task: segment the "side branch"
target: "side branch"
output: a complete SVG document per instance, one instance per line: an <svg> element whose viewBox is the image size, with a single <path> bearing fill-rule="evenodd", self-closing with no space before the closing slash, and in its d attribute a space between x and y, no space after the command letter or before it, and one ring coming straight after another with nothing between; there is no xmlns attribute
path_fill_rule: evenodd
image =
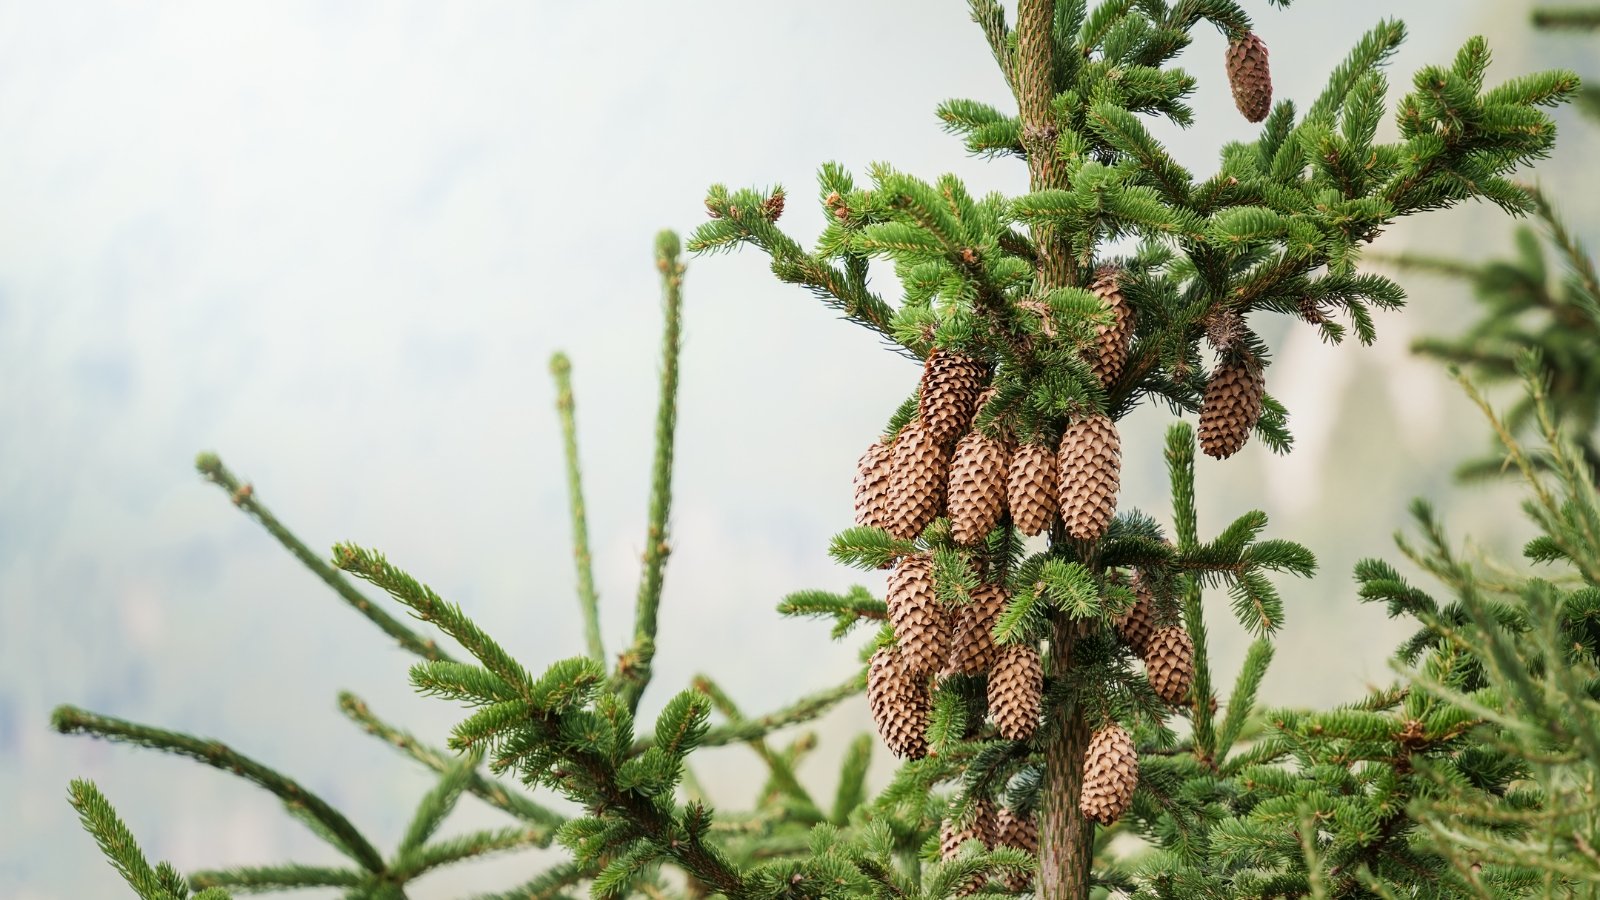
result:
<svg viewBox="0 0 1600 900"><path fill-rule="evenodd" d="M865 691L865 674L864 669L840 684L803 698L788 706L760 717L722 725L708 730L704 738L699 742L700 746L719 746L759 739L779 729L818 718L842 700ZM634 752L641 752L651 746L653 739L646 737L635 743Z"/></svg>
<svg viewBox="0 0 1600 900"><path fill-rule="evenodd" d="M362 699L348 692L342 692L339 698L340 710L352 721L374 736L398 749L436 773L442 774L456 761L456 757L422 742L414 736L379 719ZM541 847L549 846L558 828L567 821L564 817L519 793L512 793L497 781L475 771L467 782L466 790L491 805L526 822L538 826L541 835L535 844Z"/></svg>
<svg viewBox="0 0 1600 900"><path fill-rule="evenodd" d="M381 873L386 869L381 855L345 817L320 798L295 781L221 743L96 714L71 706L60 706L52 713L52 725L62 734L82 734L150 748L189 757L252 782L277 796L293 809L303 810L325 830L326 837L370 872Z"/></svg>
<svg viewBox="0 0 1600 900"><path fill-rule="evenodd" d="M652 470L650 503L641 581L637 601L633 644L618 661L616 675L619 692L630 710L636 710L640 698L650 682L665 565L670 551L666 529L670 513L681 329L682 286L685 269L680 260L680 241L675 233L663 230L656 239L657 267L662 276L664 316L662 373L655 433L655 448Z"/></svg>
<svg viewBox="0 0 1600 900"><path fill-rule="evenodd" d="M576 435L574 396L571 381L571 364L566 355L558 352L551 357L550 369L557 386L556 404L561 425L572 525L572 532L579 601L584 620L586 641L590 655L603 665L605 657L599 625L598 598L594 583Z"/></svg>
<svg viewBox="0 0 1600 900"><path fill-rule="evenodd" d="M254 519L346 602L407 650L426 659L447 661L452 658L432 640L419 635L372 603L340 572L313 553L260 503L251 485L241 483L224 465L215 453L201 453L196 460L196 468L205 477L228 493L236 505Z"/></svg>

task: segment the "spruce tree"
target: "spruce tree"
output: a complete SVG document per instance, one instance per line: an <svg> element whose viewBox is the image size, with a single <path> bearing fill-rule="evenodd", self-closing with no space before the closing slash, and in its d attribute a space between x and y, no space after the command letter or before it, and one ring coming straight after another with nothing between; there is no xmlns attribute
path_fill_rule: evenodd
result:
<svg viewBox="0 0 1600 900"><path fill-rule="evenodd" d="M1285 609L1267 573L1311 574L1312 554L1290 541L1260 538L1266 516L1250 512L1209 542L1195 532L1191 435L1184 425L1168 435L1174 494L1172 533L1139 511L1116 512L1122 448L1115 423L1147 397L1200 416L1199 445L1214 457L1233 455L1253 433L1277 451L1289 447L1285 410L1264 391L1270 351L1249 324L1251 314L1282 313L1308 321L1337 343L1350 327L1362 344L1376 337L1370 308L1397 308L1404 298L1398 283L1358 268L1359 250L1398 218L1478 198L1524 214L1535 202L1505 176L1548 150L1554 130L1539 106L1561 102L1578 88L1570 72L1539 73L1484 90L1487 44L1469 40L1449 67L1426 67L1396 107L1399 142L1376 141L1388 87L1380 69L1405 34L1398 22L1381 22L1353 50L1301 116L1289 99L1272 106L1267 51L1250 18L1235 2L1019 2L1014 29L993 0L973 0L972 10L1018 103L1016 114L964 99L944 102L938 114L972 152L1026 160L1030 194L973 198L953 175L927 181L877 163L863 186L836 163L822 166L819 194L828 222L810 254L761 213L764 192L713 187L692 250L754 245L771 256L774 275L805 287L925 366L918 390L871 440L890 446L887 527L865 520L835 539L835 558L867 568L914 566L933 576L891 577L882 646L901 666L879 728L912 757L924 748L901 738L905 719L927 720L927 757L905 765L889 793L918 799L945 781L959 786L945 816L959 825L1002 794L1015 817L1037 811L1039 888L1046 898L1085 898L1095 883L1130 889L1140 882L1167 896L1231 896L1328 890L1316 865L1269 865L1252 841L1301 854L1293 805L1266 817L1235 778L1260 769L1300 786L1314 782L1332 746L1315 740L1313 756L1267 741L1235 754ZM944 478L951 442L969 429L1015 448L1055 450L1058 515L1045 550L1025 553L1009 520L979 541L963 541L939 512L965 488ZM1241 114L1265 122L1258 141L1224 146L1218 172L1201 181L1171 158L1141 117L1189 125L1193 77L1167 65L1205 22L1229 38L1224 68ZM992 629L1003 653L989 671L987 689L927 663L983 584L1009 596ZM1259 637L1221 723L1206 655L1200 590L1225 587L1241 623ZM1138 880L1091 864L1117 821L1163 850ZM904 295L892 306L869 288L869 260L892 261ZM1235 855L1215 817L1250 810L1239 845ZM1116 627L1128 617L1152 617L1155 631L1132 642ZM1369 846L1365 808L1343 843ZM1187 736L1168 727L1169 706L1189 720Z"/></svg>
<svg viewBox="0 0 1600 900"><path fill-rule="evenodd" d="M1311 575L1315 560L1299 543L1265 536L1266 515L1247 511L1216 536L1201 537L1195 508L1194 449L1226 458L1253 436L1278 451L1289 448L1286 411L1266 391L1270 354L1249 317L1280 312L1317 326L1329 339L1375 339L1371 309L1401 305L1400 285L1357 267L1361 249L1397 218L1480 198L1521 214L1536 204L1508 175L1549 151L1555 130L1543 110L1578 90L1570 72L1537 73L1485 90L1486 43L1470 40L1450 65L1425 68L1395 108L1399 141L1376 141L1388 87L1380 69L1405 35L1397 21L1369 31L1303 112L1272 96L1267 43L1233 0L1111 0L1098 4L1020 0L1014 28L995 0L972 0L972 12L1018 104L1015 114L963 99L944 102L938 115L971 152L1026 161L1030 192L974 198L954 176L926 180L876 164L862 187L838 164L823 165L818 196L826 225L811 253L779 229L784 191L711 189L693 251L760 247L780 279L803 286L922 366L918 387L867 443L856 483L856 524L833 539L833 557L866 570L890 569L888 595L802 591L783 600L782 612L832 619L836 637L873 625L862 672L776 712L747 718L706 678L673 696L650 727L634 721L651 679L669 537L682 267L672 235L657 242L667 321L645 550L632 640L608 666L596 624L568 364L556 359L585 635L581 653L534 674L458 608L373 549L340 542L327 562L307 548L212 454L198 468L360 613L414 655L413 686L467 708L444 750L389 725L350 694L340 704L355 722L439 774L396 852L381 854L344 815L285 775L220 743L62 707L56 727L186 755L269 789L350 864L224 869L181 877L167 864L152 868L97 790L75 783L72 796L91 832L136 893L147 898L327 886L353 897L398 898L422 872L492 851L561 842L571 857L498 897L557 897L582 884L594 895L933 897L1027 891L1074 900L1109 890L1145 897L1462 896L1451 853L1413 839L1439 820L1413 816L1411 803L1445 796L1423 790L1418 758L1477 791L1448 799L1487 817L1544 809L1544 799L1505 793L1523 770L1481 769L1451 757L1477 722L1461 697L1401 690L1328 714L1262 713L1254 707L1286 609L1271 575ZM1149 116L1188 126L1197 79L1170 64L1205 24L1230 42L1220 67L1241 115L1264 123L1258 140L1225 146L1217 173L1200 180L1177 164L1144 123ZM793 773L809 742L773 746L768 737L864 690L885 744L908 760L875 798L863 788L870 743L851 744L833 804L819 804ZM1199 419L1169 430L1170 526L1118 504L1121 456L1158 451L1122 445L1116 423L1147 398ZM772 773L751 813L712 813L688 763L697 747L747 742ZM1225 590L1237 619L1258 637L1228 697L1218 696L1207 651L1202 591ZM438 839L438 825L467 792L517 819L505 830ZM892 305L868 283L873 258L892 263L903 293ZM371 601L354 583L365 580L429 627L423 635ZM570 816L493 776L562 796L578 810ZM1137 835L1148 849L1130 856L1114 840Z"/></svg>

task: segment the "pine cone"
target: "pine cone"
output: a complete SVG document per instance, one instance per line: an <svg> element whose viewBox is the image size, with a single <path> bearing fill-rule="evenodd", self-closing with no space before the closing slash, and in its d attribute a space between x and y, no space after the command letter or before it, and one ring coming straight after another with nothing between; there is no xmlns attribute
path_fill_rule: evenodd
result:
<svg viewBox="0 0 1600 900"><path fill-rule="evenodd" d="M914 540L943 510L945 503L946 478L948 462L944 449L928 434L921 421L913 421L901 429L891 451L889 473L887 521L886 527L890 534L901 540Z"/></svg>
<svg viewBox="0 0 1600 900"><path fill-rule="evenodd" d="M998 657L999 647L993 642L993 627L1008 603L1003 587L984 583L972 592L971 602L961 607L957 615L950 658L945 674L983 674L993 667Z"/></svg>
<svg viewBox="0 0 1600 900"><path fill-rule="evenodd" d="M1116 266L1104 266L1098 272L1092 286L1093 293L1104 302L1114 316L1110 324L1098 326L1094 357L1091 361L1092 368L1102 385L1108 387L1119 377L1126 364L1135 323L1135 314L1131 305L1126 302L1119 285L1120 271Z"/></svg>
<svg viewBox="0 0 1600 900"><path fill-rule="evenodd" d="M1118 635L1138 656L1144 657L1150 639L1156 628L1153 592L1142 575L1136 573L1132 584L1136 597L1136 602L1128 611L1115 618L1113 625Z"/></svg>
<svg viewBox="0 0 1600 900"><path fill-rule="evenodd" d="M1108 528L1116 508L1120 477L1120 441L1115 425L1105 415L1094 415L1069 424L1062 436L1058 457L1058 485L1061 516L1071 537L1080 540L1094 540L1102 536Z"/></svg>
<svg viewBox="0 0 1600 900"><path fill-rule="evenodd" d="M1026 535L1036 535L1048 528L1056 513L1058 504L1055 454L1047 447L1034 443L1026 443L1015 449L1011 456L1008 472L1007 498L1014 525Z"/></svg>
<svg viewBox="0 0 1600 900"><path fill-rule="evenodd" d="M947 446L968 429L977 410L979 393L987 376L986 368L977 360L948 350L936 349L926 358L919 400L919 417L938 445Z"/></svg>
<svg viewBox="0 0 1600 900"><path fill-rule="evenodd" d="M928 723L931 700L926 680L909 674L902 665L897 648L885 647L876 651L870 662L867 680L867 700L879 734L891 751L898 757L915 759L924 757L927 752L925 733Z"/></svg>
<svg viewBox="0 0 1600 900"><path fill-rule="evenodd" d="M1036 856L1038 852L1038 838L1037 825L1032 817L1021 817L1009 809L1001 809L996 816L994 846L999 847L1008 847L1018 849ZM1032 882L1032 878L1025 874L1005 876L1003 883L1008 891L1019 892L1028 890Z"/></svg>
<svg viewBox="0 0 1600 900"><path fill-rule="evenodd" d="M881 440L873 442L858 461L857 472L853 483L855 521L857 525L882 528L887 527L889 521L888 510L890 475L890 450Z"/></svg>
<svg viewBox="0 0 1600 900"><path fill-rule="evenodd" d="M955 822L945 819L941 826L941 860L950 860L957 857L961 847L968 840L979 840L986 849L994 846L996 827L996 814L993 802L986 798L976 800L970 817L964 825L958 827ZM988 880L984 875L978 875L967 881L958 891L958 896L966 896L982 888Z"/></svg>
<svg viewBox="0 0 1600 900"><path fill-rule="evenodd" d="M908 673L919 677L930 675L938 670L947 657L951 644L951 631L948 612L936 597L931 557L924 554L903 558L889 576L887 586L887 602L888 614L902 654L902 664Z"/></svg>
<svg viewBox="0 0 1600 900"><path fill-rule="evenodd" d="M974 429L958 442L949 467L948 515L951 521L951 536L958 544L979 544L998 524L1004 509L1006 497L1008 455L1006 445Z"/></svg>
<svg viewBox="0 0 1600 900"><path fill-rule="evenodd" d="M781 217L785 207L785 194L780 188L763 201L761 208L764 216L770 221L775 221Z"/></svg>
<svg viewBox="0 0 1600 900"><path fill-rule="evenodd" d="M1243 37L1230 43L1226 55L1226 67L1234 100L1239 111L1251 122L1261 122L1271 111L1272 85L1266 44L1253 32L1247 32Z"/></svg>
<svg viewBox="0 0 1600 900"><path fill-rule="evenodd" d="M1199 439L1203 452L1217 459L1227 458L1244 446L1252 429L1259 420L1263 409L1264 378L1258 367L1244 357L1236 357L1219 363L1207 381L1200 414Z"/></svg>
<svg viewBox="0 0 1600 900"><path fill-rule="evenodd" d="M1187 699L1194 676L1193 654L1194 650L1192 641L1185 629L1179 626L1168 626L1156 630L1147 643L1145 657L1147 676L1152 687L1159 696L1170 705L1179 706Z"/></svg>
<svg viewBox="0 0 1600 900"><path fill-rule="evenodd" d="M1089 818L1103 825L1110 825L1122 816L1129 807L1138 781L1138 761L1130 735L1119 724L1110 724L1095 733L1086 752L1080 809Z"/></svg>
<svg viewBox="0 0 1600 900"><path fill-rule="evenodd" d="M1001 736L1009 740L1022 741L1030 737L1038 725L1043 685L1042 667L1037 649L1032 644L1009 644L1000 647L995 663L990 672L987 691L989 708Z"/></svg>

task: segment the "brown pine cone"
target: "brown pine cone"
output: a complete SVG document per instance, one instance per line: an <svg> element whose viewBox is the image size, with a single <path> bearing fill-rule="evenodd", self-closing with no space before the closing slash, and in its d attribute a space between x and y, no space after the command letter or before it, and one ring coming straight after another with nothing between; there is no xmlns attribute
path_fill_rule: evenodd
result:
<svg viewBox="0 0 1600 900"><path fill-rule="evenodd" d="M1038 852L1038 835L1036 821L1031 817L1019 816L1009 809L1001 809L996 816L994 846L1015 848L1036 856ZM1025 874L1005 876L1003 883L1008 890L1015 892L1028 891L1033 879Z"/></svg>
<svg viewBox="0 0 1600 900"><path fill-rule="evenodd" d="M776 221L781 217L785 206L785 193L780 188L762 202L761 209L764 217L771 221Z"/></svg>
<svg viewBox="0 0 1600 900"><path fill-rule="evenodd" d="M1047 447L1036 443L1028 443L1016 448L1012 454L1008 471L1007 498L1013 521L1017 528L1027 535L1037 535L1047 529L1055 517L1058 503L1057 469L1056 454Z"/></svg>
<svg viewBox="0 0 1600 900"><path fill-rule="evenodd" d="M1096 327L1097 337L1091 364L1094 372L1103 386L1109 387L1120 375L1127 361L1135 323L1135 312L1120 290L1120 268L1110 265L1099 268L1091 288L1094 294L1103 301L1113 315L1111 323Z"/></svg>
<svg viewBox="0 0 1600 900"><path fill-rule="evenodd" d="M879 734L890 750L898 757L914 759L925 757L927 751L925 733L928 723L931 701L926 679L911 675L902 667L898 648L884 647L876 651L869 665L867 683L867 700Z"/></svg>
<svg viewBox="0 0 1600 900"><path fill-rule="evenodd" d="M1140 573L1135 573L1132 586L1136 595L1136 602L1129 610L1114 619L1113 625L1117 633L1136 655L1144 657L1149 640L1156 629L1154 595L1147 582Z"/></svg>
<svg viewBox="0 0 1600 900"><path fill-rule="evenodd" d="M982 584L972 592L971 601L960 608L957 614L950 659L944 674L982 674L992 669L1000 650L993 640L993 627L1007 605L1007 595L1002 587L990 584Z"/></svg>
<svg viewBox="0 0 1600 900"><path fill-rule="evenodd" d="M1040 658L1036 648L1030 644L1008 644L1000 647L995 663L990 672L987 690L989 709L1001 736L1009 740L1022 741L1031 737L1039 722L1043 683L1043 674Z"/></svg>
<svg viewBox="0 0 1600 900"><path fill-rule="evenodd" d="M890 453L889 449L881 440L873 442L858 461L857 472L853 483L855 520L857 525L882 528L886 528L889 520L888 516Z"/></svg>
<svg viewBox="0 0 1600 900"><path fill-rule="evenodd" d="M1207 382L1202 402L1198 435L1202 450L1209 456L1220 459L1229 457L1245 445L1263 410L1264 379L1260 368L1244 357L1234 357L1218 363Z"/></svg>
<svg viewBox="0 0 1600 900"><path fill-rule="evenodd" d="M914 540L944 509L948 460L945 451L928 433L920 421L913 421L900 430L891 451L888 490L887 529L892 536L902 540Z"/></svg>
<svg viewBox="0 0 1600 900"><path fill-rule="evenodd" d="M985 366L979 360L951 351L935 348L926 359L919 398L919 417L937 444L946 447L969 428L978 407L978 398L988 374Z"/></svg>
<svg viewBox="0 0 1600 900"><path fill-rule="evenodd" d="M1095 415L1069 423L1063 434L1058 455L1058 487L1061 517L1070 536L1078 540L1094 540L1104 535L1115 512L1120 479L1120 440L1115 425L1105 415Z"/></svg>
<svg viewBox="0 0 1600 900"><path fill-rule="evenodd" d="M980 543L998 524L1004 510L1006 497L1008 456L1005 444L974 429L957 443L949 468L948 514L951 521L951 535L955 542L968 545Z"/></svg>
<svg viewBox="0 0 1600 900"><path fill-rule="evenodd" d="M902 665L911 674L920 677L930 675L937 671L946 659L951 645L951 628L948 611L936 596L931 558L924 553L903 558L889 576L887 586L887 603L888 615L902 655Z"/></svg>
<svg viewBox="0 0 1600 900"><path fill-rule="evenodd" d="M1187 700L1194 675L1193 655L1194 651L1192 640L1185 629L1179 626L1169 626L1155 630L1146 647L1145 657L1147 676L1153 689L1168 705L1179 706Z"/></svg>
<svg viewBox="0 0 1600 900"><path fill-rule="evenodd" d="M963 844L970 840L977 840L987 849L994 847L996 814L993 802L985 798L974 801L974 807L968 820L960 826L948 819L943 821L941 827L941 859L948 861L957 857ZM974 893L986 884L987 878L981 874L970 879L958 889L958 896L964 896Z"/></svg>
<svg viewBox="0 0 1600 900"><path fill-rule="evenodd" d="M1080 809L1086 816L1102 825L1110 825L1122 816L1129 807L1138 781L1138 759L1129 733L1118 724L1111 724L1094 733L1086 753Z"/></svg>
<svg viewBox="0 0 1600 900"><path fill-rule="evenodd" d="M1250 122L1261 122L1271 111L1272 85L1266 45L1254 32L1247 32L1243 37L1230 43L1226 53L1226 68L1236 107Z"/></svg>

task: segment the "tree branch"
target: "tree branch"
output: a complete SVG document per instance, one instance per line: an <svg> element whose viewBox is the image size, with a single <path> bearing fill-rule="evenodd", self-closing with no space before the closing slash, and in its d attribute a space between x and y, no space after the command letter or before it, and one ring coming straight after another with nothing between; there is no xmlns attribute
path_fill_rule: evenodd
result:
<svg viewBox="0 0 1600 900"><path fill-rule="evenodd" d="M572 532L579 601L585 624L585 636L590 655L604 665L605 657L599 625L599 604L594 582L576 436L575 403L571 380L571 364L566 355L558 352L551 357L550 369L557 386L557 408L561 424L572 525Z"/></svg>

